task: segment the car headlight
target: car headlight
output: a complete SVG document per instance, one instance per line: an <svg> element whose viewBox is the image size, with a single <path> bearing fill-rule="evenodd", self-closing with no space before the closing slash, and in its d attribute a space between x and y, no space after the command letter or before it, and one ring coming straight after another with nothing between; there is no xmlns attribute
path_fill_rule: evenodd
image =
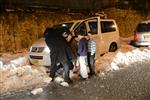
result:
<svg viewBox="0 0 150 100"><path fill-rule="evenodd" d="M50 49L47 47L45 47L44 50L44 52L50 53Z"/></svg>

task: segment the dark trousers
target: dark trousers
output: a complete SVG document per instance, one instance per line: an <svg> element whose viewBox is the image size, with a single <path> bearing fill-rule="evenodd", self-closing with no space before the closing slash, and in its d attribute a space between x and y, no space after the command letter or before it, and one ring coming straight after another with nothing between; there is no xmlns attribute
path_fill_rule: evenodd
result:
<svg viewBox="0 0 150 100"><path fill-rule="evenodd" d="M93 75L94 73L94 69L95 57L95 52L92 56L90 51L89 53L88 51L87 60L88 60L88 64L90 71L90 75Z"/></svg>
<svg viewBox="0 0 150 100"><path fill-rule="evenodd" d="M52 53L50 57L51 57L51 63L50 72L50 76L54 81L54 79L56 72L56 71L61 67L56 64L59 63L60 63L63 68L64 72L63 70L63 76L65 81L68 82L70 81L69 74L69 68L68 61L63 61L63 60L59 62L57 61L58 57L57 53Z"/></svg>

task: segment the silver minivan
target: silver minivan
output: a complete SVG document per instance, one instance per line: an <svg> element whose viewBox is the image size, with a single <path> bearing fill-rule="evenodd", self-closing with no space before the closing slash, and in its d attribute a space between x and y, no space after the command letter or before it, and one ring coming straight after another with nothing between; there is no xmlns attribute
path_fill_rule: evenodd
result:
<svg viewBox="0 0 150 100"><path fill-rule="evenodd" d="M135 31L134 36L134 42L135 46L150 46L150 20L146 21L143 21L138 24Z"/></svg>
<svg viewBox="0 0 150 100"><path fill-rule="evenodd" d="M82 32L83 34L83 31L85 35L89 33L91 33L93 38L96 42L96 59L100 59L98 58L103 54L107 52L113 52L117 50L120 46L119 35L119 31L116 23L115 20L111 19L101 19L100 16L96 16L98 17L92 17L87 19L81 20L73 21L73 24L70 25L70 30L73 36L75 36L79 33ZM44 66L49 66L51 64L50 57L50 51L47 46L44 40L44 38L43 38L39 40L32 45L30 51L29 56L29 60L31 64L36 64Z"/></svg>

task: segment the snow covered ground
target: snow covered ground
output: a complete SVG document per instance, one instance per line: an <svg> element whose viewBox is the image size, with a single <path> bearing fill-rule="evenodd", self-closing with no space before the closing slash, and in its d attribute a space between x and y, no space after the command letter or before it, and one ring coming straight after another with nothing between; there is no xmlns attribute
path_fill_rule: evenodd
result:
<svg viewBox="0 0 150 100"><path fill-rule="evenodd" d="M131 64L136 64L136 62L140 62L145 63L149 62L150 64L150 50L148 49L139 50L141 49L137 49L124 53L120 51L117 53L114 59L111 63L111 66L112 70L117 70L121 67L129 66Z"/></svg>
<svg viewBox="0 0 150 100"><path fill-rule="evenodd" d="M25 54L3 54L0 59L0 94L8 95L6 94L12 91L16 91L16 92L20 90L35 88L39 86L45 85L49 83L49 78L46 73L46 69L44 67L34 66L29 65L28 60L28 55L27 53Z"/></svg>
<svg viewBox="0 0 150 100"><path fill-rule="evenodd" d="M0 85L1 91L5 91L4 92L12 90L13 87L13 90L19 89L23 87L26 87L32 85L39 83L39 81L42 82L49 83L49 79L45 69L44 68L39 66L29 65L28 60L28 54L20 55L16 55L18 56L13 55L11 55L16 57L10 57L12 56L8 54L4 54L6 55L1 56L0 61L0 73L1 77L0 80ZM108 53L102 56L96 63L97 63L96 68L97 66L96 70L101 70L100 69L100 67L104 67L102 68L106 70L104 71L113 71L118 70L121 68L126 67L132 64L137 64L137 62L148 63L146 62L150 63L150 48L135 48L131 46L127 45L123 45L117 52L113 53ZM100 71L96 71L98 72ZM44 81L41 81L42 80ZM29 84L30 82L30 85Z"/></svg>
<svg viewBox="0 0 150 100"><path fill-rule="evenodd" d="M132 50L131 50L127 52L123 52L120 50L118 50L115 54L115 56L110 55L113 53L107 53L107 57L105 57L105 54L103 58L104 60L105 58L110 59L114 59L108 62L102 62L105 63L105 67L108 68L108 67L112 69L110 70L118 70L119 68L127 66L131 64L136 64L136 62L150 62L150 49L148 48L141 49L137 48ZM24 70L28 70L30 69L31 71L32 66L27 63L28 61L28 56L21 56L15 59L13 59L6 63L4 61L5 58L0 57L0 70L7 71L5 70L14 71ZM109 55L109 58L107 58L108 57Z"/></svg>

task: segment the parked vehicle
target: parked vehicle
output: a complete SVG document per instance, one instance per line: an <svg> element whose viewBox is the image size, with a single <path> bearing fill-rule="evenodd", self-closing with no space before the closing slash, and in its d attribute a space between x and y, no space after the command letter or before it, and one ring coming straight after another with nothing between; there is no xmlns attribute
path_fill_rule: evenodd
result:
<svg viewBox="0 0 150 100"><path fill-rule="evenodd" d="M96 16L98 17L93 17L83 20L81 20L73 21L73 24L69 24L70 28L71 31L73 36L75 36L81 32L85 34L86 36L89 32L90 33L93 35L93 38L96 42L96 59L97 59L103 54L107 52L113 52L117 50L120 46L119 35L119 31L116 23L115 20L111 19L101 19L100 16ZM45 66L49 66L51 64L50 59L50 51L47 46L44 40L44 38L41 39L33 44L31 47L29 57L29 59L32 64L36 64Z"/></svg>
<svg viewBox="0 0 150 100"><path fill-rule="evenodd" d="M135 46L150 46L150 20L146 21L143 21L138 24L134 32L134 42Z"/></svg>
<svg viewBox="0 0 150 100"><path fill-rule="evenodd" d="M30 64L40 65L45 66L47 66L51 65L50 54L50 50L47 45L45 41L45 38L42 38L33 43L31 47L30 46L29 59ZM74 28L82 21L80 20L76 20L74 21L70 21L58 24L53 26L53 27L57 27L64 26L64 25L70 29L70 31L74 30Z"/></svg>
<svg viewBox="0 0 150 100"><path fill-rule="evenodd" d="M97 60L100 56L101 55L107 52L113 52L117 50L120 46L119 34L119 30L115 21L116 20L110 19L102 19L98 16L99 17L94 17L86 19L74 30L74 33L77 34L81 32L85 34L90 33L93 35L94 40L95 40L97 45L96 46L97 50L96 48L96 58Z"/></svg>

